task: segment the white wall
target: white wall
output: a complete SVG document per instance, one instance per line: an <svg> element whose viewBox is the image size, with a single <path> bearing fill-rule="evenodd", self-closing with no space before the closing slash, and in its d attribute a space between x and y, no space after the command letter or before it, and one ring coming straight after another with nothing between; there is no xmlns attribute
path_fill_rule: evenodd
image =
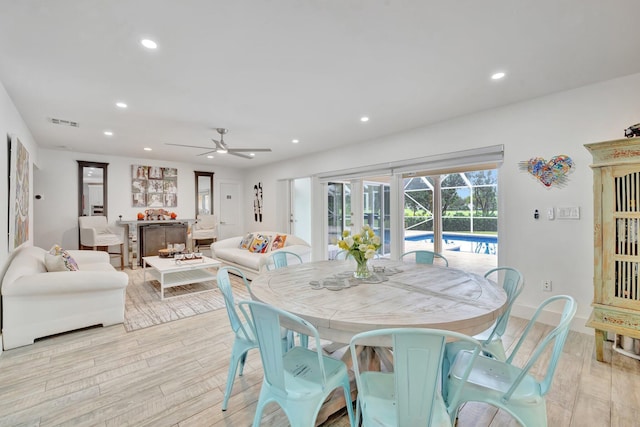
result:
<svg viewBox="0 0 640 427"><path fill-rule="evenodd" d="M8 241L9 226L8 211L8 177L9 173L8 168L8 152L7 135L12 136L16 136L26 148L30 155L30 174L29 179L30 195L33 196L33 163L37 163L38 159L37 147L30 132L6 91L0 81L0 142L1 146L0 151L0 195L0 229L3 230L0 242L0 277L4 276L8 261L10 257ZM33 240L33 227L30 227L28 245L32 244ZM33 218L33 198L31 198L29 209L30 218ZM34 225L32 219L30 219L30 226Z"/></svg>
<svg viewBox="0 0 640 427"><path fill-rule="evenodd" d="M108 163L108 184L107 216L114 229L119 215L123 215L123 220L134 220L138 212L143 212L146 208L131 207L131 166L135 164L166 167L174 167L178 169L178 207L166 209L177 213L179 219L195 219L195 180L194 171L214 171L214 212L219 210L219 180L242 182L244 177L238 170L220 167L204 167L200 165L113 156L107 156L66 151L41 149L41 164L34 177L36 194L41 194L43 198L35 201L35 236L34 245L47 248L57 243L66 248L78 248L78 190L77 186L78 172L77 160L91 161Z"/></svg>
<svg viewBox="0 0 640 427"><path fill-rule="evenodd" d="M502 108L490 110L337 150L329 151L249 171L245 183L261 180L264 190L264 222L260 229L271 229L276 223L276 182L280 179L307 176L324 172L395 161L498 144L505 145L504 164L500 170L499 195L501 207L499 264L516 267L525 275L525 288L513 310L513 314L528 317L541 301L554 294L569 294L577 299L579 306L574 328L588 332L592 330L582 328L589 314L593 291L593 218L592 173L589 167L591 159L583 144L607 140L624 138L624 128L640 121L640 104L637 99L640 88L640 74L626 77L536 99ZM559 154L570 155L576 164L565 188L546 188L518 167L519 162L535 157L549 158ZM535 208L544 214L547 207L579 206L581 210L581 220L547 220L543 214L537 221L532 218ZM542 292L541 283L545 278L553 281L553 293Z"/></svg>

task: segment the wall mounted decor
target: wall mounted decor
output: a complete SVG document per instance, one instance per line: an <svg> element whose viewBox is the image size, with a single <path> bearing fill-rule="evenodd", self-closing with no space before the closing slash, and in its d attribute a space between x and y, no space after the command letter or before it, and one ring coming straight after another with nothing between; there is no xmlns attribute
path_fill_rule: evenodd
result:
<svg viewBox="0 0 640 427"><path fill-rule="evenodd" d="M624 134L625 132L625 137L629 138L636 137L640 136L640 123L633 125L626 129L625 128Z"/></svg>
<svg viewBox="0 0 640 427"><path fill-rule="evenodd" d="M567 175L571 170L574 164L573 160L568 155L558 155L553 157L549 160L539 157L532 158L527 161L520 162L519 166L521 170L529 172L533 176L546 187L551 187L552 185L561 186L567 183Z"/></svg>
<svg viewBox="0 0 640 427"><path fill-rule="evenodd" d="M132 165L132 184L131 188L132 196L132 207L150 207L154 208L167 207L177 207L177 168L171 168L152 166Z"/></svg>
<svg viewBox="0 0 640 427"><path fill-rule="evenodd" d="M30 172L29 153L17 137L12 137L11 140L9 158L10 156L9 199L9 244L8 250L12 251L28 241L29 237L29 205L30 201L29 178Z"/></svg>
<svg viewBox="0 0 640 427"><path fill-rule="evenodd" d="M262 185L259 181L254 187L254 216L255 222L262 222L262 216L263 196Z"/></svg>

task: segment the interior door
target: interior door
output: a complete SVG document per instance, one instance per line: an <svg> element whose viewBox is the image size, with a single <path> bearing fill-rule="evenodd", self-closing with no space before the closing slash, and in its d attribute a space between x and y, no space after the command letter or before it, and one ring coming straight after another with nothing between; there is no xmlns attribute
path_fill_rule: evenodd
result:
<svg viewBox="0 0 640 427"><path fill-rule="evenodd" d="M244 233L241 217L241 195L239 183L233 182L220 182L220 210L219 217L220 219L218 232L219 234L218 240L240 235Z"/></svg>
<svg viewBox="0 0 640 427"><path fill-rule="evenodd" d="M290 233L299 237L308 242L311 241L311 182L309 178L296 179L291 181L291 194L290 198L291 202L290 211Z"/></svg>

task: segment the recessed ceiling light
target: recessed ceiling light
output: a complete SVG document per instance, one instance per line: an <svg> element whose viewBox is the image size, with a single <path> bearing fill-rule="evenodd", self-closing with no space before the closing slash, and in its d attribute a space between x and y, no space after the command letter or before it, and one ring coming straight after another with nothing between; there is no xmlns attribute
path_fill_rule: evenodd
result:
<svg viewBox="0 0 640 427"><path fill-rule="evenodd" d="M294 139L293 138L292 143L296 144L299 143L299 140L297 139Z"/></svg>
<svg viewBox="0 0 640 427"><path fill-rule="evenodd" d="M152 151L152 148L148 147L146 147L145 146L144 151Z"/></svg>
<svg viewBox="0 0 640 427"><path fill-rule="evenodd" d="M495 72L491 77L491 79L496 80L498 80L504 78L506 74L503 72Z"/></svg>
<svg viewBox="0 0 640 427"><path fill-rule="evenodd" d="M123 109L128 107L128 105L126 103L122 102L117 102L116 105L118 108L122 108Z"/></svg>
<svg viewBox="0 0 640 427"><path fill-rule="evenodd" d="M111 131L107 131L109 130L105 131L104 130L104 135L109 136L113 136L113 132Z"/></svg>
<svg viewBox="0 0 640 427"><path fill-rule="evenodd" d="M369 117L365 116L364 116L360 118L360 121L363 122L367 122L369 121Z"/></svg>
<svg viewBox="0 0 640 427"><path fill-rule="evenodd" d="M207 155L208 160L209 159L213 159L215 157L212 155Z"/></svg>
<svg viewBox="0 0 640 427"><path fill-rule="evenodd" d="M155 49L157 48L157 44L155 41L148 39L143 39L142 38L141 43L145 48L150 49Z"/></svg>
<svg viewBox="0 0 640 427"><path fill-rule="evenodd" d="M249 156L254 157L255 155L255 153L249 153Z"/></svg>

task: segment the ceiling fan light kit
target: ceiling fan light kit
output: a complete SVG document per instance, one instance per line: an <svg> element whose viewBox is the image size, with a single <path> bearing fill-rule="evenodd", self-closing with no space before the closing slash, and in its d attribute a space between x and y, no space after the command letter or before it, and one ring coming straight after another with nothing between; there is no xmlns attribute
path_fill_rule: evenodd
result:
<svg viewBox="0 0 640 427"><path fill-rule="evenodd" d="M225 128L216 128L216 130L220 135L220 140L211 139L215 145L214 150L210 147L206 147L178 144L166 143L166 145L179 146L183 147L203 149L208 151L197 155L200 156L208 155L211 153L216 152L222 154L229 154L248 159L252 159L256 152L271 152L271 148L253 148L231 149L224 141L224 136L229 130ZM242 154L246 152L252 153L250 155Z"/></svg>

